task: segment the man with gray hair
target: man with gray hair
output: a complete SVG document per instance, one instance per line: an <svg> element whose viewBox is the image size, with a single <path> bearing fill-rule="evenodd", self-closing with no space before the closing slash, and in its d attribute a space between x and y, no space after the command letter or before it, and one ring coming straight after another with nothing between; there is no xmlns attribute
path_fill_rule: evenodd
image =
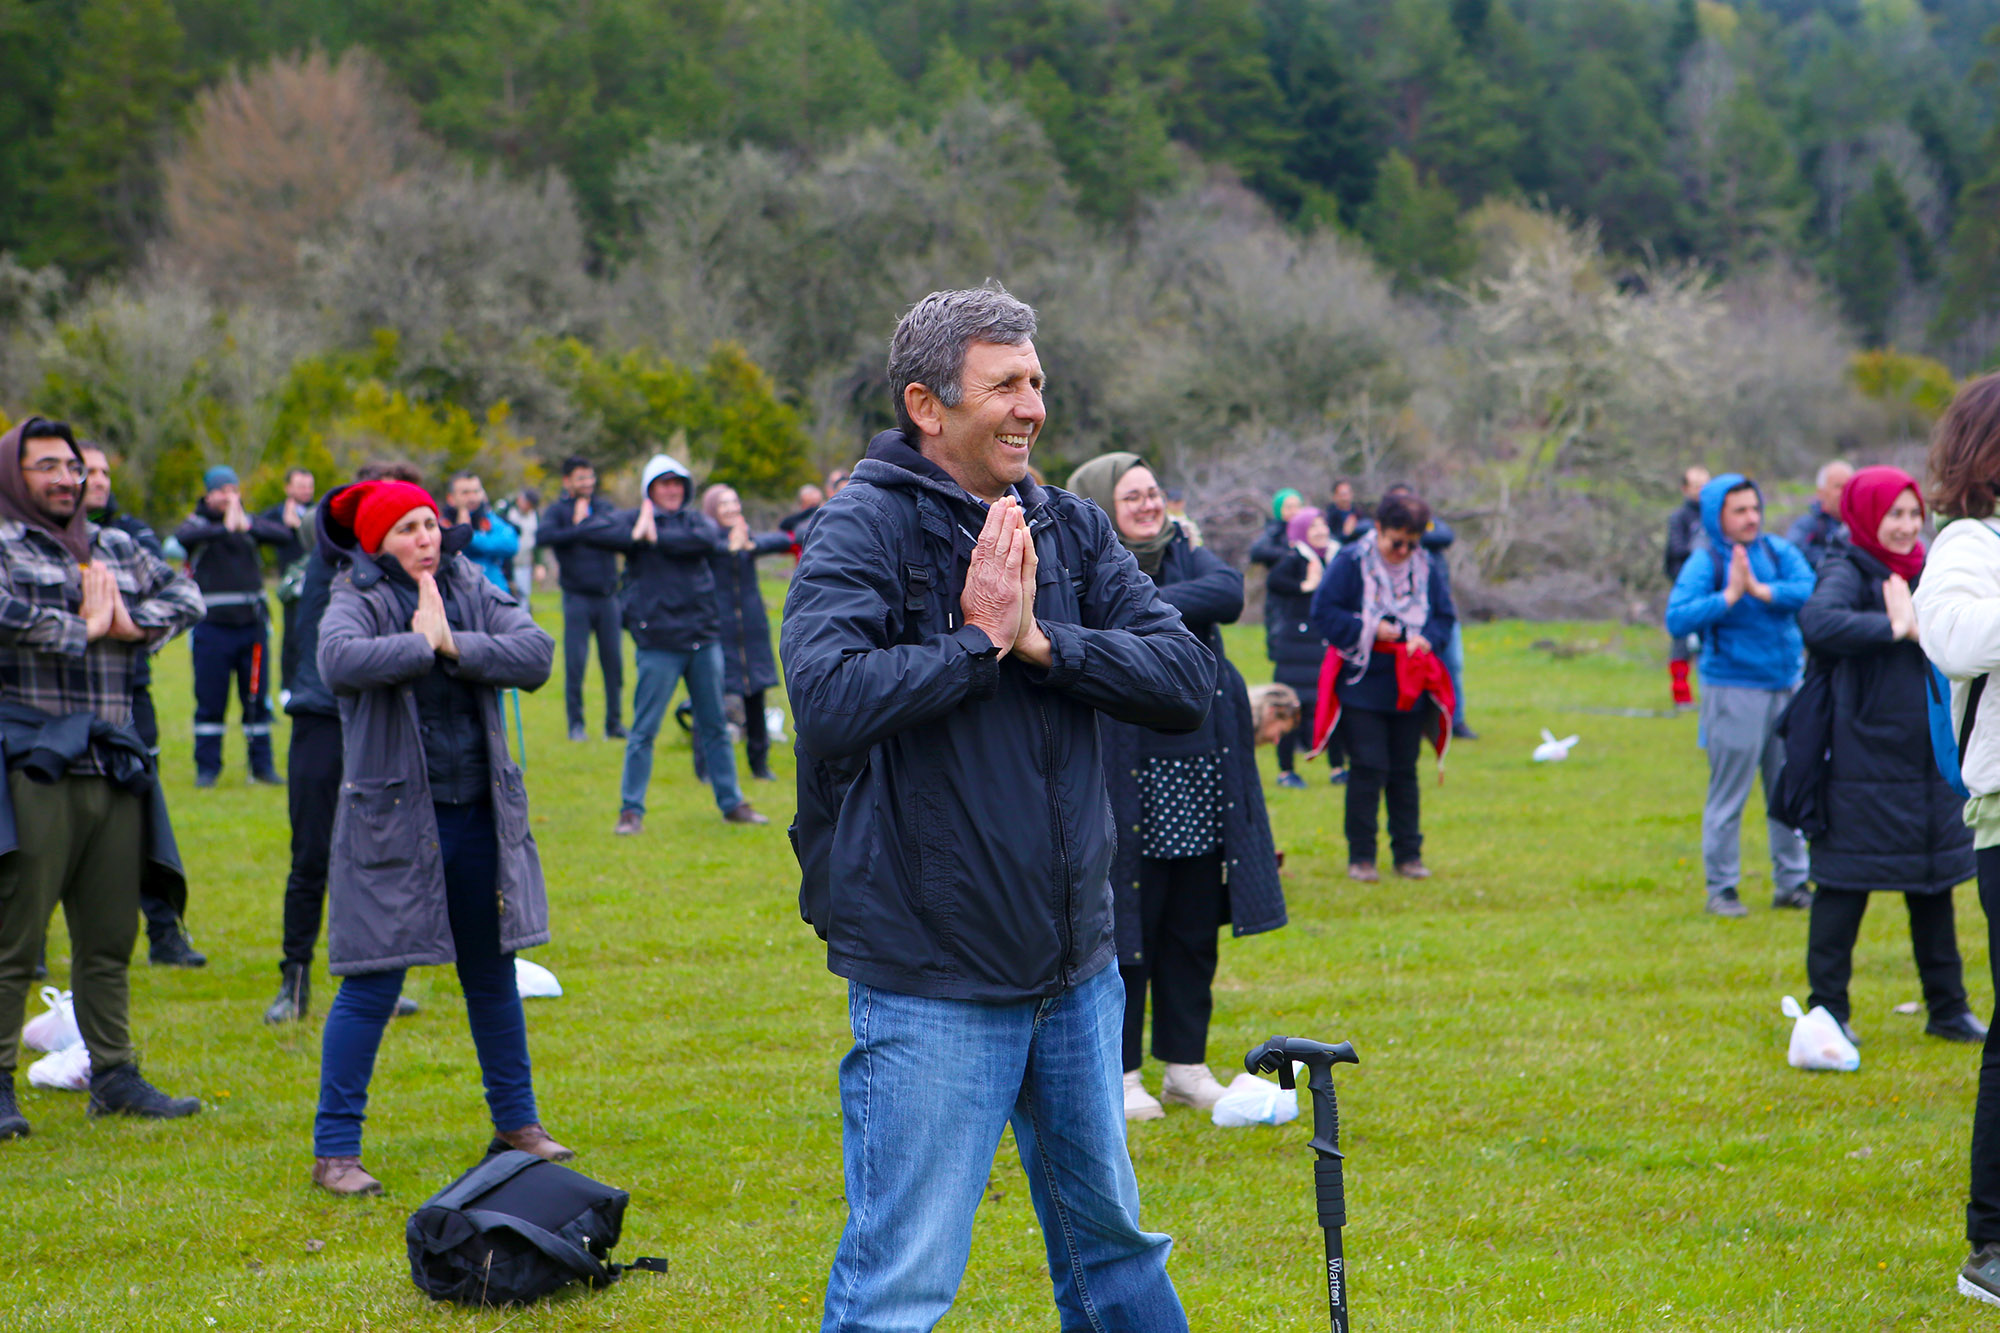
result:
<svg viewBox="0 0 2000 1333"><path fill-rule="evenodd" d="M1816 494L1806 513L1792 523L1786 538L1804 557L1811 568L1816 571L1827 554L1847 543L1847 530L1839 515L1842 493L1855 471L1852 463L1837 459L1820 466L1815 479Z"/></svg>
<svg viewBox="0 0 2000 1333"><path fill-rule="evenodd" d="M822 1330L927 1331L949 1310L968 1259L972 1225L1003 1129L1011 1123L1040 1221L1063 1328L1177 1333L1188 1325L1165 1267L1170 1240L1139 1228L1137 1183L1126 1147L1121 1058L1123 1007L1108 877L1117 831L1109 822L1096 715L1170 731L1198 727L1215 691L1213 660L1121 545L1101 509L1028 476L1029 455L1046 417L1033 311L1001 289L932 292L903 318L890 345L889 375L899 426L876 437L846 486L821 508L788 594L781 644L798 741L799 810L792 836L802 868L801 913L827 943L829 969L848 980L852 1047L839 1067L848 1219L829 1277Z"/></svg>

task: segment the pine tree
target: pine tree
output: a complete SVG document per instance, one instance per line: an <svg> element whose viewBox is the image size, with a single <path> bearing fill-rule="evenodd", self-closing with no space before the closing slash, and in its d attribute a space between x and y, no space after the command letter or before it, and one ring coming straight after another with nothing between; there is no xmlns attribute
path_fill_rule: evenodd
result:
<svg viewBox="0 0 2000 1333"><path fill-rule="evenodd" d="M1374 195L1360 213L1359 228L1379 261L1394 275L1397 285L1407 291L1433 279L1453 277L1464 271L1474 257L1472 242L1461 224L1457 203L1451 191L1432 179L1425 179L1407 156L1393 149L1383 161Z"/></svg>

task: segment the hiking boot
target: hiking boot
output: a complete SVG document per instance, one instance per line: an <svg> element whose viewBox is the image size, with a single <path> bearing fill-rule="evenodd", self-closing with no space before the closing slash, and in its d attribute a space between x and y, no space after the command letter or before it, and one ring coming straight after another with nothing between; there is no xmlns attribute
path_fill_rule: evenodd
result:
<svg viewBox="0 0 2000 1333"><path fill-rule="evenodd" d="M93 1117L116 1114L155 1119L170 1119L191 1116L201 1110L200 1100L190 1097L175 1098L164 1093L143 1079L136 1063L126 1063L101 1072L92 1072L87 1113Z"/></svg>
<svg viewBox="0 0 2000 1333"><path fill-rule="evenodd" d="M407 1017L412 1016L419 1012L420 1007L417 1001L406 995L399 996L392 1010L392 1017Z"/></svg>
<svg viewBox="0 0 2000 1333"><path fill-rule="evenodd" d="M489 1155L510 1150L522 1151L550 1162L566 1162L576 1157L574 1151L554 1141L538 1122L513 1131L496 1132L487 1150Z"/></svg>
<svg viewBox="0 0 2000 1333"><path fill-rule="evenodd" d="M1432 872L1419 860L1397 863L1395 869L1399 876L1409 879L1426 879L1430 877Z"/></svg>
<svg viewBox="0 0 2000 1333"><path fill-rule="evenodd" d="M315 1156L312 1174L312 1184L336 1196L349 1197L383 1194L383 1185L363 1167L358 1156L324 1157Z"/></svg>
<svg viewBox="0 0 2000 1333"><path fill-rule="evenodd" d="M265 770L252 773L251 782L255 785L282 786L286 785L286 779L274 770Z"/></svg>
<svg viewBox="0 0 2000 1333"><path fill-rule="evenodd" d="M19 1111L12 1079L10 1075L4 1082L0 1082L0 1140L29 1137L31 1131L30 1123Z"/></svg>
<svg viewBox="0 0 2000 1333"><path fill-rule="evenodd" d="M1707 913L1728 918L1742 918L1748 915L1747 907L1743 904L1734 888L1727 888L1709 896L1705 909Z"/></svg>
<svg viewBox="0 0 2000 1333"><path fill-rule="evenodd" d="M1167 1103L1187 1105L1203 1111L1211 1111L1227 1090L1214 1076L1206 1064L1183 1064L1167 1063L1164 1068L1162 1100Z"/></svg>
<svg viewBox="0 0 2000 1333"><path fill-rule="evenodd" d="M1986 1242L1974 1250L1961 1269L1957 1281L1958 1294L1992 1305L2000 1306L2000 1242Z"/></svg>
<svg viewBox="0 0 2000 1333"><path fill-rule="evenodd" d="M1988 1029L1983 1022L1968 1012L1949 1019L1929 1021L1925 1029L1926 1034L1949 1041L1969 1044L1982 1043L1987 1039Z"/></svg>
<svg viewBox="0 0 2000 1333"><path fill-rule="evenodd" d="M622 836L637 835L643 832L643 813L637 810L623 810L618 816L613 834Z"/></svg>
<svg viewBox="0 0 2000 1333"><path fill-rule="evenodd" d="M1807 910L1813 905L1813 892L1804 886L1799 886L1791 889L1779 889L1774 892L1771 905L1774 910L1788 909L1799 910Z"/></svg>
<svg viewBox="0 0 2000 1333"><path fill-rule="evenodd" d="M1278 786L1285 789L1302 790L1307 789L1307 783L1298 773L1290 771L1280 772L1276 781Z"/></svg>
<svg viewBox="0 0 2000 1333"><path fill-rule="evenodd" d="M568 733L569 740L573 742L587 742L589 738L587 729L580 724L570 725Z"/></svg>
<svg viewBox="0 0 2000 1333"><path fill-rule="evenodd" d="M1369 883L1379 882L1380 875L1374 863L1354 862L1349 865L1347 871L1349 878L1360 882Z"/></svg>
<svg viewBox="0 0 2000 1333"><path fill-rule="evenodd" d="M605 729L605 739L613 741L623 741L628 739L628 731L620 722L608 722Z"/></svg>
<svg viewBox="0 0 2000 1333"><path fill-rule="evenodd" d="M194 785L199 789L214 788L219 778L219 771L198 771Z"/></svg>
<svg viewBox="0 0 2000 1333"><path fill-rule="evenodd" d="M1139 1070L1131 1070L1123 1073L1124 1116L1127 1122L1162 1119L1165 1114L1162 1104L1146 1090Z"/></svg>
<svg viewBox="0 0 2000 1333"><path fill-rule="evenodd" d="M756 811L748 801L739 804L724 814L725 821L736 824L757 825L764 825L770 822L769 818Z"/></svg>
<svg viewBox="0 0 2000 1333"><path fill-rule="evenodd" d="M1469 741L1476 741L1480 739L1479 734L1462 721L1453 722L1451 733L1454 739Z"/></svg>
<svg viewBox="0 0 2000 1333"><path fill-rule="evenodd" d="M303 1020L306 1016L309 1004L309 968L305 964L288 962L281 965L281 983L277 996L266 1009L263 1018L264 1024L273 1025Z"/></svg>
<svg viewBox="0 0 2000 1333"><path fill-rule="evenodd" d="M191 969L204 967L208 961L207 957L194 948L184 927L176 924L173 932L150 945L148 958L151 965L182 967Z"/></svg>

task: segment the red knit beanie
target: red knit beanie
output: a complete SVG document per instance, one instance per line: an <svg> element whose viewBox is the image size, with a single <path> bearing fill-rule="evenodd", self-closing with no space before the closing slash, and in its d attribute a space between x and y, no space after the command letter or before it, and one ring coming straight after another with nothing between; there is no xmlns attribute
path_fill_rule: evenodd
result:
<svg viewBox="0 0 2000 1333"><path fill-rule="evenodd" d="M439 511L433 497L420 486L400 480L382 479L351 485L337 494L330 505L333 517L353 530L363 550L370 555L377 554L386 535L405 516L418 507L429 508L436 515Z"/></svg>

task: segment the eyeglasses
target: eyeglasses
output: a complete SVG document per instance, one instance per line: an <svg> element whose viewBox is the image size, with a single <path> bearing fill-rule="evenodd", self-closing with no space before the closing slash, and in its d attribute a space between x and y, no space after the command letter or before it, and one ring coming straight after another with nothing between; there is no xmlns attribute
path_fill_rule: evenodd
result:
<svg viewBox="0 0 2000 1333"><path fill-rule="evenodd" d="M1117 503L1129 505L1158 502L1162 501L1164 495L1158 488L1145 491L1133 491L1122 494L1116 497Z"/></svg>
<svg viewBox="0 0 2000 1333"><path fill-rule="evenodd" d="M1400 553L1407 553L1414 552L1420 544L1420 539L1401 538L1392 536L1385 539L1390 550Z"/></svg>
<svg viewBox="0 0 2000 1333"><path fill-rule="evenodd" d="M73 459L67 460L56 458L48 458L30 466L24 467L24 471L45 476L52 475L60 471L65 471L73 478L82 478L87 474L83 464Z"/></svg>

